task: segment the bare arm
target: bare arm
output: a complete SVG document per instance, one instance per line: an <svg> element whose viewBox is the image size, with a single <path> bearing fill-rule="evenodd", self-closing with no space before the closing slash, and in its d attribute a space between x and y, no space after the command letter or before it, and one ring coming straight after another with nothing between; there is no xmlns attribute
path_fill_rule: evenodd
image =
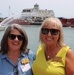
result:
<svg viewBox="0 0 74 75"><path fill-rule="evenodd" d="M66 71L66 75L74 75L74 54L72 50L73 49L69 49L66 56L66 69L65 67Z"/></svg>

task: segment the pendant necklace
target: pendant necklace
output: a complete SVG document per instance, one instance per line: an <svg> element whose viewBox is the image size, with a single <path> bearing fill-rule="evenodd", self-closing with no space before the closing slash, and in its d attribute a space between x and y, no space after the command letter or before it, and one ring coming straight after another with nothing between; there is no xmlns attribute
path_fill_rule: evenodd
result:
<svg viewBox="0 0 74 75"><path fill-rule="evenodd" d="M49 53L48 56L45 51L45 55L48 60L50 57Z"/></svg>
<svg viewBox="0 0 74 75"><path fill-rule="evenodd" d="M47 57L48 58L50 58L49 54Z"/></svg>

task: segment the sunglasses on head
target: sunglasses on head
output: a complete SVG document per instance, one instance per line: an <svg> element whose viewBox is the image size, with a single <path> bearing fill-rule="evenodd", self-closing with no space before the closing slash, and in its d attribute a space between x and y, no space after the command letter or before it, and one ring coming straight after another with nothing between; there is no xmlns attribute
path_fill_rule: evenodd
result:
<svg viewBox="0 0 74 75"><path fill-rule="evenodd" d="M12 40L13 40L17 37L19 41L22 41L24 37L25 36L20 35L10 34L7 36Z"/></svg>
<svg viewBox="0 0 74 75"><path fill-rule="evenodd" d="M50 31L51 35L57 35L59 31L58 29L54 29L42 28L41 30L42 34L47 35Z"/></svg>

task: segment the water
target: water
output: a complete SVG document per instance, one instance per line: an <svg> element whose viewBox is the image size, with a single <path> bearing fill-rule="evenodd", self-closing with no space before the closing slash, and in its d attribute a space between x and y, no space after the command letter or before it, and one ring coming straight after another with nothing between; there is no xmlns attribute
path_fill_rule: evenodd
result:
<svg viewBox="0 0 74 75"><path fill-rule="evenodd" d="M39 34L40 26L34 25L22 25L26 32L28 36L29 43L28 44L28 48L29 48L34 51L36 51L37 47L39 43ZM64 40L66 44L70 46L73 50L74 52L74 38L73 31L74 33L74 28L67 27L63 27L64 33ZM0 31L0 41L3 35L4 31Z"/></svg>

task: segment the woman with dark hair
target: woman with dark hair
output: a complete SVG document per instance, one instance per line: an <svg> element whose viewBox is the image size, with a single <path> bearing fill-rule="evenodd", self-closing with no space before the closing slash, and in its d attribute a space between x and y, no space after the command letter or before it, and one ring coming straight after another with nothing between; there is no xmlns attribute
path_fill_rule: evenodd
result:
<svg viewBox="0 0 74 75"><path fill-rule="evenodd" d="M36 54L36 58L32 65L32 67L34 75L74 75L74 54L72 50L69 46L64 43L63 30L62 24L60 20L57 18L49 17L51 18L46 18L43 22L40 29L40 37L39 35L40 39L40 45L38 47Z"/></svg>
<svg viewBox="0 0 74 75"><path fill-rule="evenodd" d="M1 41L1 46L0 61L0 75L32 75L32 73L31 66L34 59L35 59L35 55L31 50L27 49L28 42L28 38L26 32L24 30L21 25L15 24L11 24L13 25L8 26L6 30L5 31L5 32Z"/></svg>

